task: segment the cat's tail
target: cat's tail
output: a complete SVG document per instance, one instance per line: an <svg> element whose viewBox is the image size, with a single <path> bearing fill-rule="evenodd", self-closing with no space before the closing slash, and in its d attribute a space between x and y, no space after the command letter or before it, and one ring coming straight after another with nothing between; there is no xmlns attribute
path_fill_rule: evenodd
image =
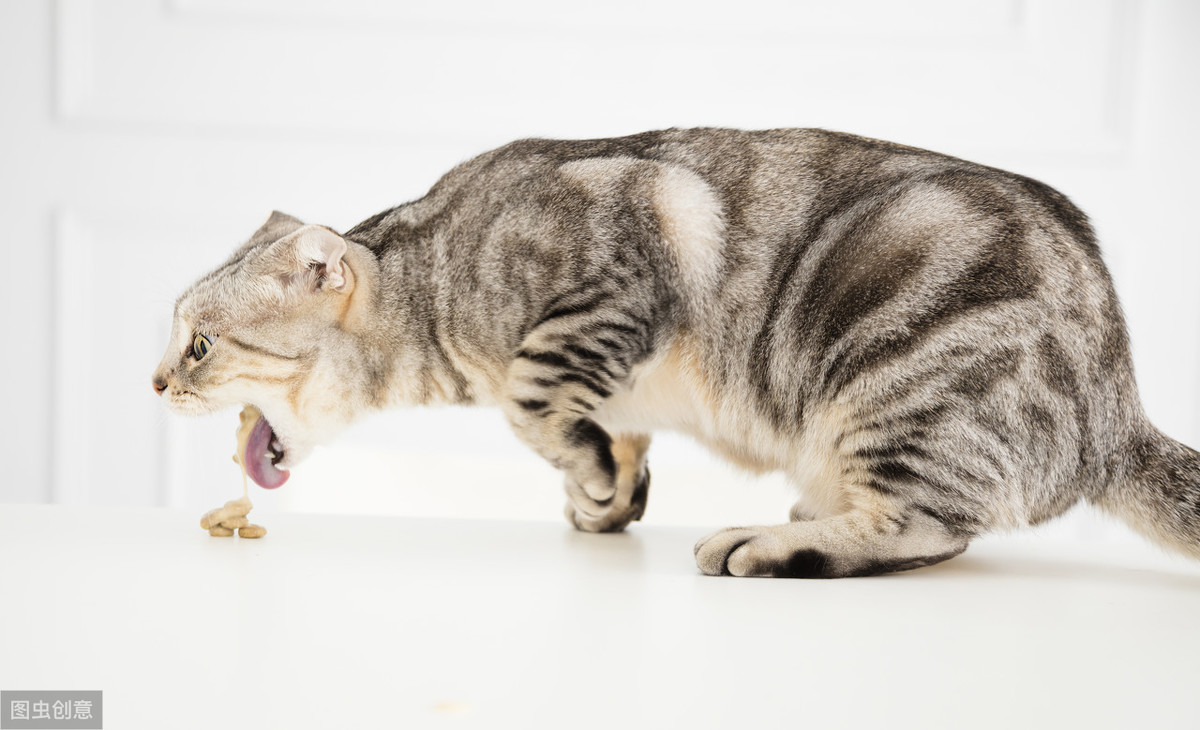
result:
<svg viewBox="0 0 1200 730"><path fill-rule="evenodd" d="M1099 507L1119 517L1135 529L1160 544L1200 559L1200 453L1149 426L1131 442L1123 475L1115 478L1104 493L1093 500Z"/></svg>

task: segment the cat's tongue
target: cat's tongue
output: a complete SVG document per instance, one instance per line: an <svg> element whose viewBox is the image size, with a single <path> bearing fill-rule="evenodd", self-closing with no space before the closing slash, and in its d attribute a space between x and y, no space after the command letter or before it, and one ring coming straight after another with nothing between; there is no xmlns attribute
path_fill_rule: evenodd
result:
<svg viewBox="0 0 1200 730"><path fill-rule="evenodd" d="M261 415L255 424L247 441L244 458L247 473L251 479L260 486L267 489L278 488L286 482L290 475L288 471L277 468L268 452L268 447L275 438L274 431L265 417Z"/></svg>

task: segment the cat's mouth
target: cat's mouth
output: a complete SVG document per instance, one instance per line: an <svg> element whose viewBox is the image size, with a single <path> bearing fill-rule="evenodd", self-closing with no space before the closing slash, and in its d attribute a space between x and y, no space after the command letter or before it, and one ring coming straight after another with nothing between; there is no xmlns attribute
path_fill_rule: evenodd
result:
<svg viewBox="0 0 1200 730"><path fill-rule="evenodd" d="M290 472L277 466L286 457L286 450L265 416L260 415L247 440L244 458L246 470L249 477L260 486L267 489L273 489L283 485L290 476Z"/></svg>

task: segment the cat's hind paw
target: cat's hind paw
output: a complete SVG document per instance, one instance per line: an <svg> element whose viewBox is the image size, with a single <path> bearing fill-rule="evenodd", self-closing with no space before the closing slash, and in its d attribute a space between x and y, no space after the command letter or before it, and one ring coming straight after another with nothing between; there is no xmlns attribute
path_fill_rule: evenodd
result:
<svg viewBox="0 0 1200 730"><path fill-rule="evenodd" d="M850 574L828 550L820 549L813 543L804 539L806 531L801 526L806 523L791 523L786 525L728 528L709 535L698 542L694 550L698 567L706 574L757 577L798 578L822 578L839 577Z"/></svg>
<svg viewBox="0 0 1200 730"><path fill-rule="evenodd" d="M947 560L966 549L969 538L955 534L922 512L895 516L857 512L820 520L792 522L782 525L726 528L699 540L694 549L697 565L704 574L793 578L829 578L863 576L909 570Z"/></svg>
<svg viewBox="0 0 1200 730"><path fill-rule="evenodd" d="M694 552L697 564L703 573L716 576L725 575L743 576L758 575L774 575L771 569L772 556L778 553L778 546L772 549L768 528L758 527L734 527L720 530L703 538L695 545Z"/></svg>

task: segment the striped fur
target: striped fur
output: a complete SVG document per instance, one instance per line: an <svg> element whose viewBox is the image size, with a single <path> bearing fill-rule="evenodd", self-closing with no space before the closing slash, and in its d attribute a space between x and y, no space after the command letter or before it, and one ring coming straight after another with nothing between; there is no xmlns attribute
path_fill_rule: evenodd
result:
<svg viewBox="0 0 1200 730"><path fill-rule="evenodd" d="M1200 557L1200 455L1155 431L1139 406L1123 317L1088 221L1063 195L1032 179L913 148L827 131L693 129L584 141L522 140L486 153L451 170L422 199L384 211L344 233L347 285L329 288L319 259L297 271L295 251L278 251L303 224L277 213L231 259L180 297L174 339L160 368L176 407L196 412L244 401L260 405L287 447L287 466L363 412L384 407L441 402L499 405L522 440L566 473L569 520L584 531L620 531L646 509L648 434L661 428L685 432L742 467L788 473L801 495L788 524L721 530L696 545L697 565L710 574L828 577L864 575L923 566L959 554L977 534L1044 522L1084 499L1116 513L1162 543ZM195 331L216 335L212 355L189 364L185 349Z"/></svg>

